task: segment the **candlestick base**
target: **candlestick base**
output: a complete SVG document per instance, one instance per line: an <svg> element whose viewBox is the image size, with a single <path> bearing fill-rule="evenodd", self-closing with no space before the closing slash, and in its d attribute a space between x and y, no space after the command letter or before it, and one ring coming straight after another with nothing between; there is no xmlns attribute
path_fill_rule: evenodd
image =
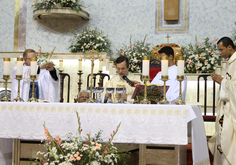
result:
<svg viewBox="0 0 236 165"><path fill-rule="evenodd" d="M147 98L147 81L149 81L149 76L147 76L143 75L142 77L142 81L143 80L145 85L144 90L144 97L142 101L139 102L142 104L151 104L151 100L150 102Z"/></svg>
<svg viewBox="0 0 236 165"><path fill-rule="evenodd" d="M169 101L167 101L166 96L166 81L169 80L169 76L165 75L167 76L161 76L161 80L164 81L164 85L163 98L160 102L159 100L159 104L169 104Z"/></svg>
<svg viewBox="0 0 236 165"><path fill-rule="evenodd" d="M30 75L30 77L33 82L32 92L32 96L29 100L28 98L28 102L38 102L38 98L37 100L34 95L35 93L34 89L35 91L35 81L37 78L37 76L35 75Z"/></svg>
<svg viewBox="0 0 236 165"><path fill-rule="evenodd" d="M177 80L178 80L180 85L179 90L179 100L174 103L177 105L185 105L186 103L186 102L182 100L182 94L181 83L184 79L184 77L182 74L181 76L177 75Z"/></svg>
<svg viewBox="0 0 236 165"><path fill-rule="evenodd" d="M10 78L10 76L8 75L3 75L3 79L5 80L4 85L5 83L5 95L1 100L1 101L6 102L10 102L11 100L11 99L7 97L7 82Z"/></svg>
<svg viewBox="0 0 236 165"><path fill-rule="evenodd" d="M19 102L24 102L24 101L20 96L20 82L22 79L22 75L16 75L16 79L18 80L18 93L17 97L12 101Z"/></svg>

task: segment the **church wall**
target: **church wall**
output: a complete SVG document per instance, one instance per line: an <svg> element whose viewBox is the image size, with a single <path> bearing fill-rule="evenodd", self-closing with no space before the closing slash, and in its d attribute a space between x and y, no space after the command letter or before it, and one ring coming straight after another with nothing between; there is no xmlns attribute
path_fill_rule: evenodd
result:
<svg viewBox="0 0 236 165"><path fill-rule="evenodd" d="M107 34L112 43L112 57L116 58L115 54L117 49L123 44L129 45L130 34L132 37L132 41L143 40L144 36L148 34L146 41L155 45L168 42L165 37L170 33L155 34L155 19L156 5L159 0L90 0L82 1L87 8L83 9L90 14L90 20L88 21L81 20L77 22L73 21L67 21L45 20L38 21L33 19L33 8L30 6L34 3L33 0L20 0L27 3L26 30L26 42L25 47L35 49L37 52L39 44L42 48L42 51L50 52L56 45L55 53L68 53L70 44L68 41L70 40L75 32L80 32L87 24L92 29L97 28ZM195 42L195 35L200 42L202 37L209 37L210 39L219 38L225 36L231 36L235 28L234 24L235 20L234 16L236 12L235 10L236 6L235 0L200 0L196 1L190 0L180 0L180 2L188 2L188 7L189 27L187 32L181 33L171 34L170 42L175 43L181 46L185 46ZM0 7L1 14L0 15L0 52L10 51L14 51L14 38L15 10L15 0L2 0ZM0 78L2 78L3 66L2 58L0 61ZM162 4L165 0L160 0ZM180 11L184 10L180 6Z"/></svg>
<svg viewBox="0 0 236 165"><path fill-rule="evenodd" d="M146 41L155 45L157 44L166 43L166 34L155 34L155 16L156 0L112 0L114 1L106 0L90 0L82 1L87 7L85 10L90 13L90 20L87 22L82 20L82 25L76 24L72 21L63 23L56 21L45 21L44 24L40 24L40 21L33 20L33 8L30 6L34 3L33 0L26 0L27 4L26 43L25 47L28 48L38 49L38 44L42 47L44 51L50 51L55 45L56 47L55 52L61 53L65 53L69 52L70 43L68 42L71 38L73 33L81 30L87 25L89 25L91 29L97 28L107 34L112 43L113 58L116 51L123 43L128 44L130 35L132 35L132 40L142 40L146 34L148 35ZM234 26L234 16L236 4L234 0L205 0L191 1L189 0L189 32L181 34L171 34L170 42L179 44L181 46L186 46L189 42L194 43L195 37L196 35L200 41L202 36L208 37L211 39L218 38L224 36L231 36ZM0 19L1 27L0 32L1 36L0 45L0 51L13 51L14 32L15 0L9 0L7 1L2 1L0 7L1 11Z"/></svg>

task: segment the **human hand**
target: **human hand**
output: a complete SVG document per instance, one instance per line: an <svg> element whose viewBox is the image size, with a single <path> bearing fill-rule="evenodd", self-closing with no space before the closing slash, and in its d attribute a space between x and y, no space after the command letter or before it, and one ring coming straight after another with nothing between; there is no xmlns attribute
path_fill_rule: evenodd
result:
<svg viewBox="0 0 236 165"><path fill-rule="evenodd" d="M123 97L124 101L127 101L127 96L129 96L125 93L124 92Z"/></svg>
<svg viewBox="0 0 236 165"><path fill-rule="evenodd" d="M214 73L211 73L212 80L219 84L221 84L222 79L223 80L222 76Z"/></svg>
<svg viewBox="0 0 236 165"><path fill-rule="evenodd" d="M129 85L133 87L135 87L137 87L135 86L142 84L140 82L133 80L129 80L135 84L132 86L130 83Z"/></svg>
<svg viewBox="0 0 236 165"><path fill-rule="evenodd" d="M121 94L120 93L116 93L115 96L118 101L121 97Z"/></svg>
<svg viewBox="0 0 236 165"><path fill-rule="evenodd" d="M107 97L111 98L111 94L107 93L106 92L105 97L109 98Z"/></svg>
<svg viewBox="0 0 236 165"><path fill-rule="evenodd" d="M46 70L50 71L54 70L54 64L51 62L47 62L49 63L44 63L40 65L40 69L48 69Z"/></svg>

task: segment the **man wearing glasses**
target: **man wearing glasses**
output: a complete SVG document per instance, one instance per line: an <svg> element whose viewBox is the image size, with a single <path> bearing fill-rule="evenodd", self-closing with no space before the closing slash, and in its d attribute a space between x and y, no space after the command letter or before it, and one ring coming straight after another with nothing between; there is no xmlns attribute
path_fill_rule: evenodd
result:
<svg viewBox="0 0 236 165"><path fill-rule="evenodd" d="M46 63L44 63L39 66L37 66L37 79L35 82L35 97L36 99L45 100L52 102L59 102L60 100L60 86L59 75L58 71L54 68L54 64L50 62ZM25 102L29 101L27 100L32 97L32 82L30 78L30 73L31 58L36 58L36 53L33 49L28 49L24 51L23 56L25 62L23 68L23 78L20 83L20 96ZM18 80L15 79L17 69L16 65L13 69L12 74L12 79L11 96L11 100L13 100L17 97L18 87Z"/></svg>
<svg viewBox="0 0 236 165"><path fill-rule="evenodd" d="M77 100L78 103L82 103L87 102L87 101L89 97L89 93L87 91L83 90L79 93Z"/></svg>
<svg viewBox="0 0 236 165"><path fill-rule="evenodd" d="M116 87L124 85L126 89L126 93L123 94L123 98L125 102L130 103L134 102L133 101L133 99L131 99L133 93L136 85L141 83L139 82L141 82L139 78L135 77L134 74L128 72L129 68L129 63L128 59L124 56L121 56L117 58L115 62L117 70L117 75L112 78L106 83L105 88L107 87L111 87L116 88ZM112 101L113 103L117 103L121 96L121 94L117 93L116 94L116 90L112 95ZM125 80L124 81L123 76L126 76L129 80L133 82L134 84L134 86L132 86ZM111 94L106 93L105 96L105 101L103 102L107 102L106 101Z"/></svg>

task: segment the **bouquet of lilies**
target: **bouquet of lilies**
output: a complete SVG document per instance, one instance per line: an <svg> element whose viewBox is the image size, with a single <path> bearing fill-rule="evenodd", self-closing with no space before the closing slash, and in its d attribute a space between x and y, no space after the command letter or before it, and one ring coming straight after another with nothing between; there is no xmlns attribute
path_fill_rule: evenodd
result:
<svg viewBox="0 0 236 165"><path fill-rule="evenodd" d="M84 138L81 137L81 131L82 133L80 118L77 112L78 123L79 127L76 136L73 136L72 133L67 134L69 140L63 141L62 140L59 135L54 138L49 132L44 123L44 127L46 139L44 140L44 144L46 148L47 152L37 152L36 157L37 157L36 164L52 165L113 165L118 164L121 158L117 151L117 148L113 145L112 141L119 128L121 123L117 127L115 131L110 135L111 137L107 143L102 143L102 139L100 138L101 132L100 130L93 139L89 134Z"/></svg>
<svg viewBox="0 0 236 165"><path fill-rule="evenodd" d="M111 44L107 37L107 35L104 35L102 31L101 32L97 30L97 28L94 29L96 30L90 30L88 26L86 29L83 29L82 33L76 34L74 34L74 38L69 41L73 44L69 47L69 48L72 53L79 52L85 52L93 49L97 51L98 52L110 52L110 46Z"/></svg>
<svg viewBox="0 0 236 165"><path fill-rule="evenodd" d="M185 58L185 73L211 73L215 71L216 67L216 66L220 65L221 61L222 61L222 57L220 56L215 44L212 44L218 40L216 39L215 39L210 42L209 43L209 38L203 38L203 43L201 44L198 43L197 38L194 46L191 44L190 44L182 49L183 53L183 55Z"/></svg>
<svg viewBox="0 0 236 165"><path fill-rule="evenodd" d="M128 58L130 65L129 71L133 73L139 73L141 72L141 68L142 58L143 56L147 56L151 57L151 48L154 46L151 44L145 43L146 37L147 36L145 36L143 41L134 41L136 42L132 43L132 37L130 37L130 42L129 46L125 46L125 45L118 50L116 55L122 56L126 56Z"/></svg>
<svg viewBox="0 0 236 165"><path fill-rule="evenodd" d="M36 55L38 60L37 64L38 62L38 66L39 65L43 63L51 62L51 58L53 54L56 47L54 47L52 51L50 53L48 52L42 52L42 50L41 46L39 46L39 50L37 54L36 52Z"/></svg>

